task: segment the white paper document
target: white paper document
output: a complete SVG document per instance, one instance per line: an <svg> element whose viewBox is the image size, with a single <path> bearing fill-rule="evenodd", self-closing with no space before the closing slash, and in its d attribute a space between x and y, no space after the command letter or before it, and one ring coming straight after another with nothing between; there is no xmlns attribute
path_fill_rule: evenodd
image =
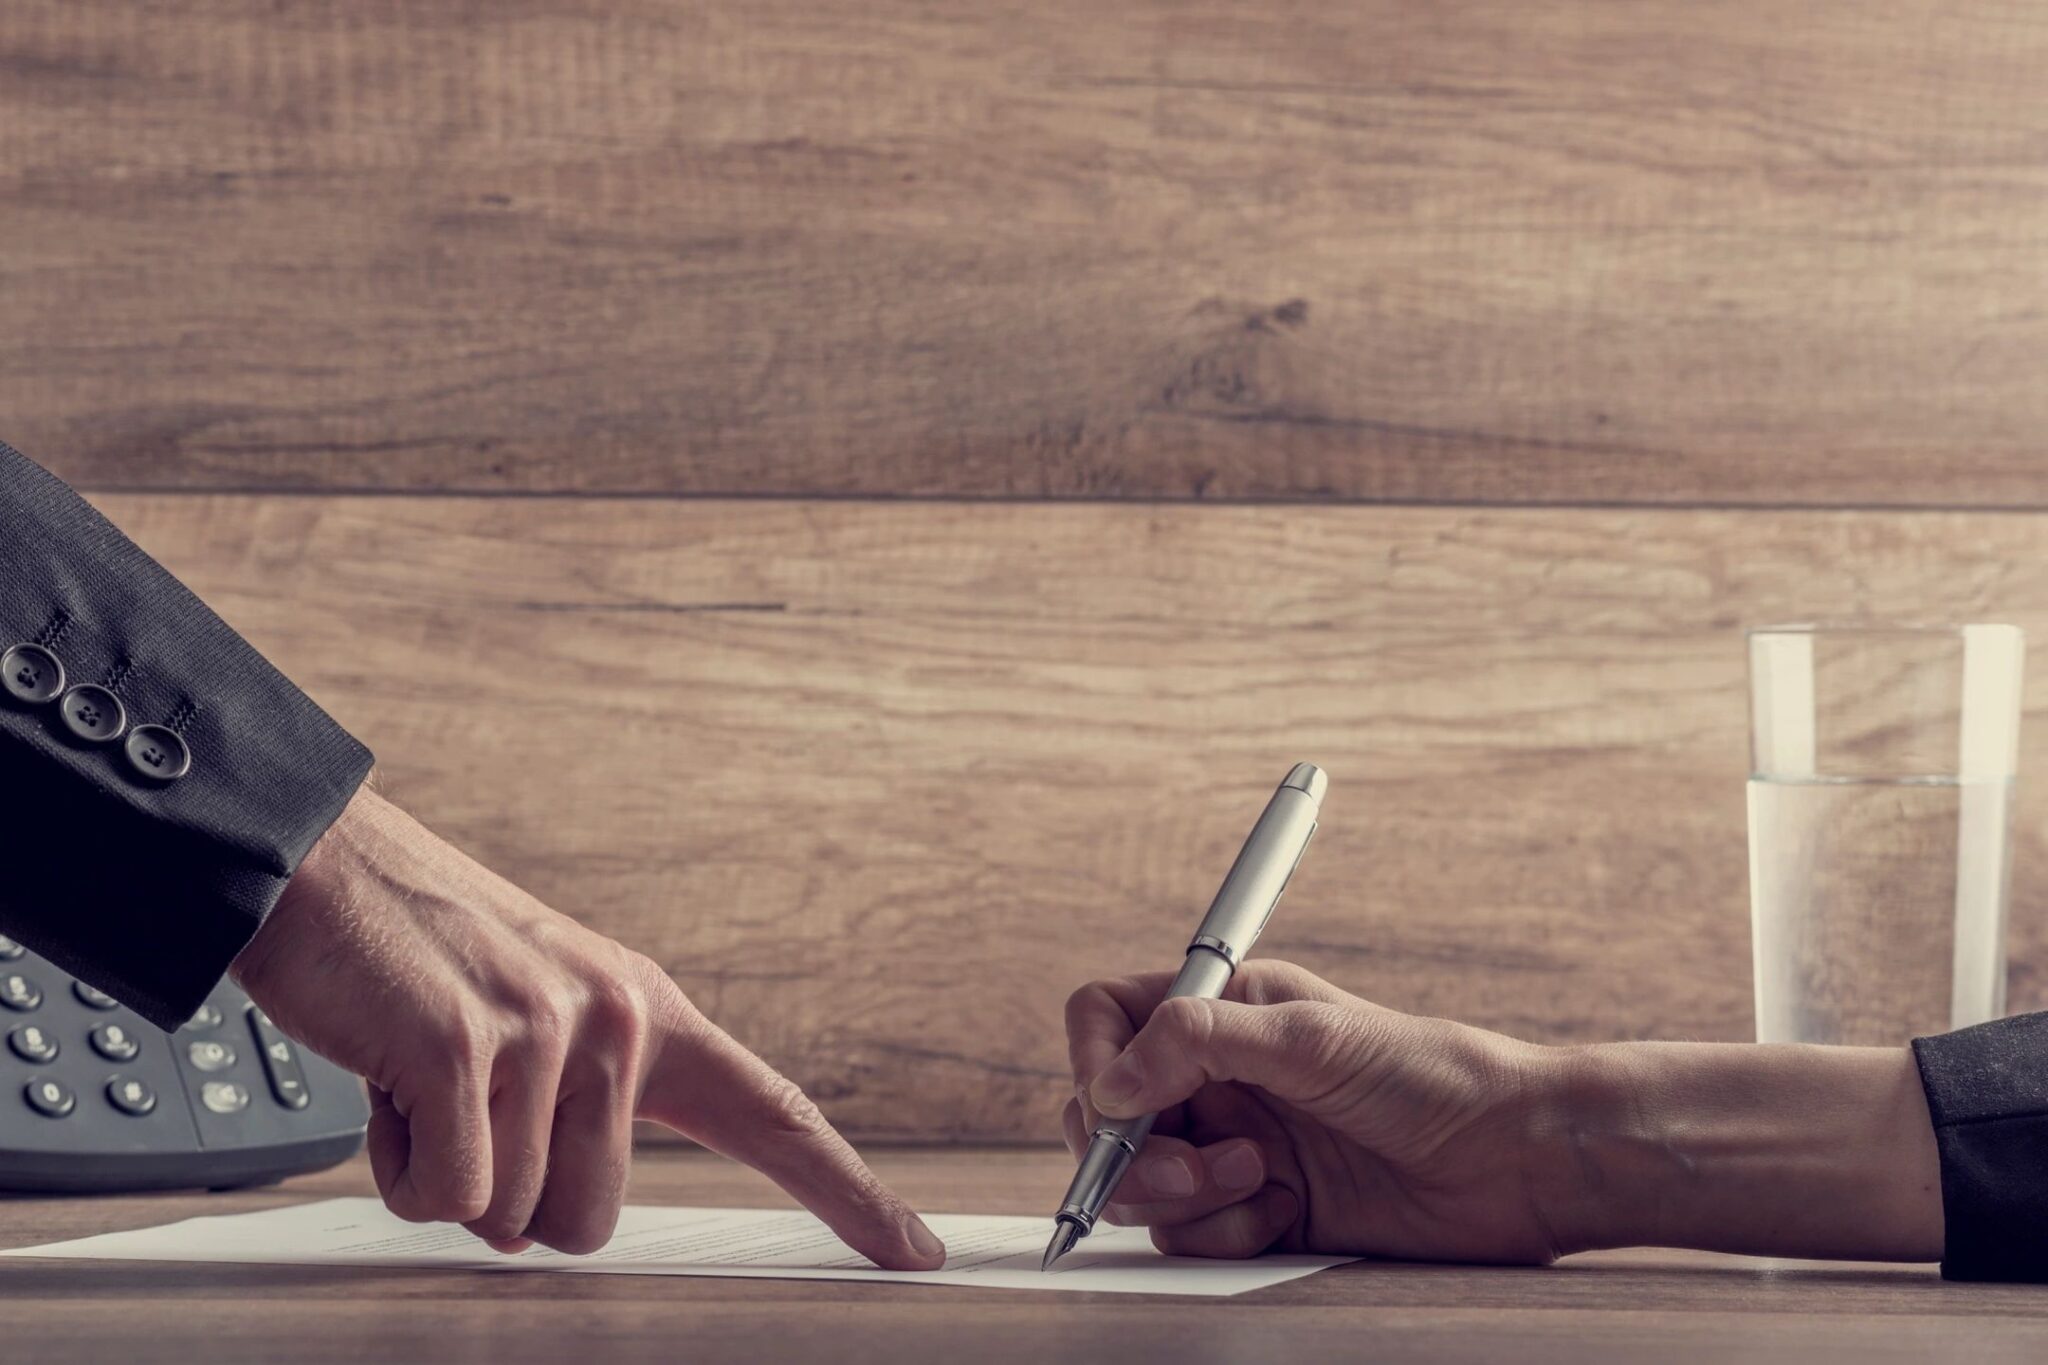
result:
<svg viewBox="0 0 2048 1365"><path fill-rule="evenodd" d="M925 1219L949 1247L945 1267L933 1272L883 1271L848 1249L811 1215L799 1211L631 1206L624 1209L613 1240L600 1252L577 1258L536 1247L516 1256L498 1255L457 1225L414 1225L394 1217L373 1197L335 1199L244 1214L199 1217L167 1225L40 1246L0 1250L0 1257L471 1269L498 1272L545 1272L836 1280L1011 1289L1228 1296L1298 1278L1353 1258L1292 1255L1233 1261L1167 1257L1155 1251L1145 1230L1102 1225L1047 1273L1038 1268L1052 1224L1046 1218L936 1214Z"/></svg>

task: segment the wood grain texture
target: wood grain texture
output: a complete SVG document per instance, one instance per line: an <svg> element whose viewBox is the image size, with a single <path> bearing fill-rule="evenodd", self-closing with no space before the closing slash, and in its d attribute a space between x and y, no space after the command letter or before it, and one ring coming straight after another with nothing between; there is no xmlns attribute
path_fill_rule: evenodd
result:
<svg viewBox="0 0 2048 1365"><path fill-rule="evenodd" d="M867 1138L1047 1141L1067 1090L1059 1005L1091 976L1171 965L1270 788L1298 758L1324 763L1334 781L1322 831L1260 951L1301 961L1365 997L1547 1040L1746 1037L1751 1033L1743 781L1748 767L1744 625L1805 616L2011 621L2048 635L2048 521L2034 515L978 505L898 503L118 495L99 502L378 752L392 793L462 845L558 906L654 955L709 1011L807 1087L850 1131ZM2048 1007L2048 847L2026 783L2048 768L2048 672L2027 689L2012 922L2014 1009Z"/></svg>
<svg viewBox="0 0 2048 1365"><path fill-rule="evenodd" d="M97 488L308 488L1547 502L2047 506L2048 283L2038 265L2048 228L2048 16L2005 0L1905 4L1305 0L1250 6L1195 0L954 7L782 0L528 0L420 6L358 0L200 0L175 6L12 0L0 36L0 399L10 439Z"/></svg>
<svg viewBox="0 0 2048 1365"><path fill-rule="evenodd" d="M7 1262L0 1294L36 1326L9 1341L9 1361L236 1362L487 1362L492 1365L557 1365L561 1360L739 1362L821 1359L867 1365L921 1365L967 1359L1010 1365L1114 1359L1136 1365L1369 1358L1429 1365L1588 1362L1976 1361L2033 1363L2048 1349L2048 1302L2038 1286L1945 1284L1930 1266L1825 1264L1678 1252L1591 1253L1543 1270L1358 1263L1226 1301L830 1283L132 1263ZM877 1172L924 1210L1042 1214L1071 1173L1058 1153L905 1150L875 1153ZM275 1190L123 1199L14 1201L0 1206L0 1241L16 1246L325 1196L375 1192L361 1162ZM785 1207L786 1198L744 1168L676 1150L640 1153L631 1198L646 1203Z"/></svg>

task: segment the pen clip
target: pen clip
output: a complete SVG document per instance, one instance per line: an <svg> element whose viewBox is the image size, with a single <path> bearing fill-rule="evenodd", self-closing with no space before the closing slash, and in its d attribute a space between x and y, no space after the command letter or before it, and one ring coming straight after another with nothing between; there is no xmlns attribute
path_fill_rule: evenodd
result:
<svg viewBox="0 0 2048 1365"><path fill-rule="evenodd" d="M1253 931L1250 942L1245 945L1244 951L1248 953L1266 927L1299 866L1319 826L1319 822L1312 822L1307 832L1303 837L1295 858L1258 925Z"/></svg>

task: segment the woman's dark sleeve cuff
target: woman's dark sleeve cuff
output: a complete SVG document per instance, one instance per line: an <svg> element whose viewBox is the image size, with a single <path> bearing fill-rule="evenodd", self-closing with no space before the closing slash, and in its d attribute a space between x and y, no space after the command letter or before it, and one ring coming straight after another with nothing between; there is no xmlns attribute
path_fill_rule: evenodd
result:
<svg viewBox="0 0 2048 1365"><path fill-rule="evenodd" d="M1932 1118L1939 1152L1945 1227L1943 1276L1955 1280L2048 1281L2048 1013L2036 1013L2000 1020L1947 1034L1913 1040L1913 1048Z"/></svg>

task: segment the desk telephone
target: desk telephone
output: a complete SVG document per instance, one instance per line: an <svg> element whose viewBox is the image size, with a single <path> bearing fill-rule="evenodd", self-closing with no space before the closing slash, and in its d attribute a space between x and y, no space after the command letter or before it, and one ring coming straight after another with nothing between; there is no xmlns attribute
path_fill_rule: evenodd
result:
<svg viewBox="0 0 2048 1365"><path fill-rule="evenodd" d="M260 1184L335 1164L356 1153L364 1140L369 1110L361 1081L280 1033L258 1007L225 980L186 1024L168 1035L109 997L62 972L10 940L0 938L0 1169L0 1191L99 1192Z"/></svg>

